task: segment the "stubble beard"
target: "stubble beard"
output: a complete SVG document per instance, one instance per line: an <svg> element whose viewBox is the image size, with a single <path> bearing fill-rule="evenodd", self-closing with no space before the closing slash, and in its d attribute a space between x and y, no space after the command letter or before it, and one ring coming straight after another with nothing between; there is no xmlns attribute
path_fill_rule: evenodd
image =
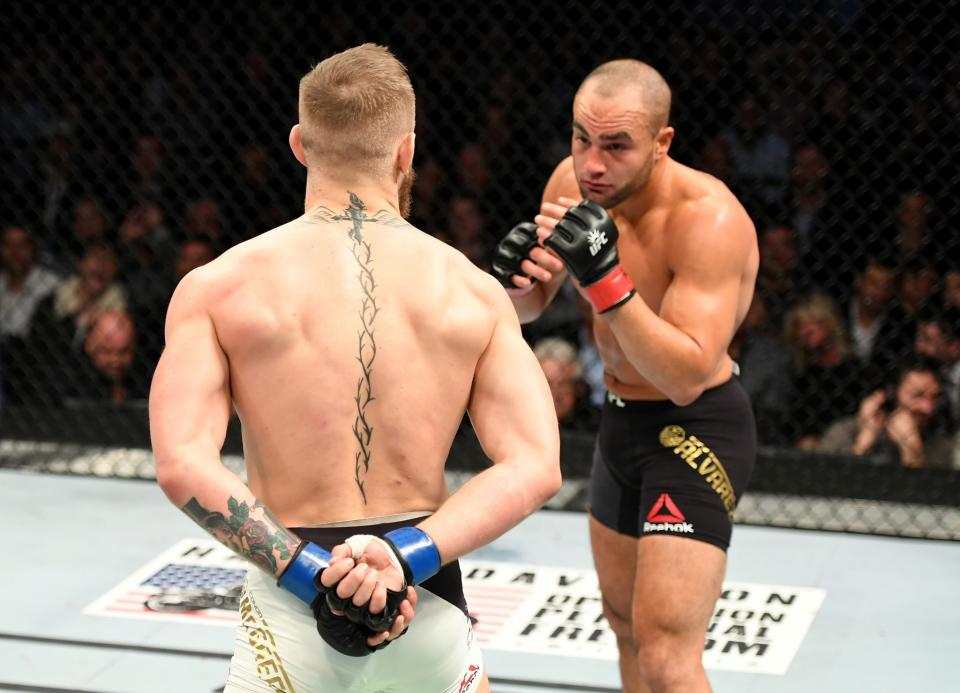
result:
<svg viewBox="0 0 960 693"><path fill-rule="evenodd" d="M405 220L409 220L412 209L412 190L417 177L415 171L412 166L408 173L403 176L398 191L398 204L401 217Z"/></svg>

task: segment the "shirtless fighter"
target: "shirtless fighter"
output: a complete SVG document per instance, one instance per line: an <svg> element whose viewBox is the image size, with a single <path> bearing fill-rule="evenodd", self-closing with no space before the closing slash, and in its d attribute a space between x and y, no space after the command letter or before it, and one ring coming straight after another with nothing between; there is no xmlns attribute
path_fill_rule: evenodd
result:
<svg viewBox="0 0 960 693"><path fill-rule="evenodd" d="M560 162L547 183L536 224L519 224L500 242L493 265L495 274L509 289L522 322L535 320L552 300L568 273L596 311L594 327L608 388L592 472L590 533L606 616L617 638L624 690L691 693L710 690L701 661L705 634L722 582L733 511L751 473L755 455L755 425L749 400L738 382L726 350L751 301L758 263L755 229L743 207L719 180L673 161L667 154L675 131L668 123L671 93L663 78L650 66L635 60L618 60L601 65L586 78L574 98L572 156Z"/></svg>
<svg viewBox="0 0 960 693"><path fill-rule="evenodd" d="M517 316L500 286L458 252L407 224L414 148L414 94L405 69L386 48L365 44L325 59L300 81L299 122L290 133L291 150L308 169L304 216L235 247L182 279L168 307L165 348L152 384L149 418L160 486L172 502L222 542L260 567L247 575L227 691L489 691L466 608L457 558L493 540L542 505L560 485L558 427L549 390L535 357L522 339ZM493 465L448 497L443 466L465 411ZM248 486L223 466L218 458L233 410L241 421ZM387 649L366 655L396 637Z"/></svg>

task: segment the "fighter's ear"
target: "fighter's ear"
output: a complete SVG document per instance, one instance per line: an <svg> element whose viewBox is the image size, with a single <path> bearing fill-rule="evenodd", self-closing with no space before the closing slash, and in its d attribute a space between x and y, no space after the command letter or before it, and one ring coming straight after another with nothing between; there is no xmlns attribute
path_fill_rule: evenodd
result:
<svg viewBox="0 0 960 693"><path fill-rule="evenodd" d="M655 159L659 160L661 158L667 155L673 139L675 130L672 126L661 127L655 139Z"/></svg>
<svg viewBox="0 0 960 693"><path fill-rule="evenodd" d="M293 126L290 132L288 140L292 151L297 160L303 165L307 167L307 163L302 141L300 127L299 123Z"/></svg>
<svg viewBox="0 0 960 693"><path fill-rule="evenodd" d="M412 131L403 136L398 145L396 154L395 169L400 177L406 176L410 172L413 162L415 146L415 133Z"/></svg>

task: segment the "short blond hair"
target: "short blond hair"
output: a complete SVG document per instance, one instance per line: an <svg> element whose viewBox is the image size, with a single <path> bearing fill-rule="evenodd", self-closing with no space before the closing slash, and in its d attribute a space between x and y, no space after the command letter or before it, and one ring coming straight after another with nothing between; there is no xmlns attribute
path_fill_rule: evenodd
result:
<svg viewBox="0 0 960 693"><path fill-rule="evenodd" d="M335 163L370 172L382 174L388 171L395 146L403 136L413 131L415 118L415 95L406 69L386 47L368 43L332 55L318 64L301 79L299 89L299 118L303 147L310 165Z"/></svg>

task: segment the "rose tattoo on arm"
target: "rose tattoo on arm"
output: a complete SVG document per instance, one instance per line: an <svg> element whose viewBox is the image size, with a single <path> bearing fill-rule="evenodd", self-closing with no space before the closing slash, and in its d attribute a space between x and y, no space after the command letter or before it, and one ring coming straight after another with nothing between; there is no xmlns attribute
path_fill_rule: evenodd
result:
<svg viewBox="0 0 960 693"><path fill-rule="evenodd" d="M231 496L228 500L226 514L203 507L194 496L180 509L220 542L235 552L251 561L263 570L275 576L279 571L278 560L285 561L290 559L299 543L299 539L283 527L260 501L255 501L252 507L245 501L240 501Z"/></svg>

